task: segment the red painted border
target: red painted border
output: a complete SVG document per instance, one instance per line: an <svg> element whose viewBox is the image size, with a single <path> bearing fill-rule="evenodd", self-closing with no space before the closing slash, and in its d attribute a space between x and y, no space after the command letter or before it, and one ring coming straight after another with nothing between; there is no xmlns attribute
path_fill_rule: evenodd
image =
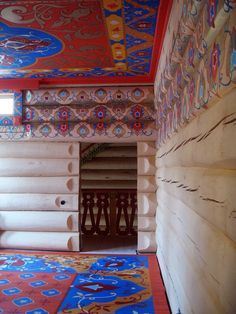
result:
<svg viewBox="0 0 236 314"><path fill-rule="evenodd" d="M16 79L0 79L0 89L24 90L25 89L39 89L40 85L48 86L48 87L56 85L74 85L79 84L84 85L88 84L97 85L101 84L105 85L118 84L154 84L158 63L160 56L168 22L173 0L160 0L160 4L158 9L158 13L156 27L156 31L154 37L154 42L149 75L142 76L126 77L110 77L106 76L102 77L89 77L67 78L54 78L32 79L28 78Z"/></svg>
<svg viewBox="0 0 236 314"><path fill-rule="evenodd" d="M160 2L160 6L158 12L156 27L156 31L154 37L154 44L152 53L151 64L150 69L151 67L150 76L150 80L154 83L156 75L157 68L159 61L163 44L169 19L170 14L172 6L173 0L161 0Z"/></svg>
<svg viewBox="0 0 236 314"><path fill-rule="evenodd" d="M0 90L6 89L10 89L16 91L20 91L26 89L39 89L39 80L35 79L28 79L24 78L26 79L0 79Z"/></svg>
<svg viewBox="0 0 236 314"><path fill-rule="evenodd" d="M152 255L148 257L149 263L149 268L151 287L152 287L153 301L155 310L155 314L169 314L171 313L168 305L167 298L165 292L165 288L160 274L160 270L157 259L156 255Z"/></svg>

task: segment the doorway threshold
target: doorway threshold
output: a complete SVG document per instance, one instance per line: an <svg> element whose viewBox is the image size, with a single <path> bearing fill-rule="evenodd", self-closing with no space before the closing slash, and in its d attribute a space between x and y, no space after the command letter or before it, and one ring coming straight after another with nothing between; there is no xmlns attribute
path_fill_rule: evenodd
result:
<svg viewBox="0 0 236 314"><path fill-rule="evenodd" d="M137 237L135 236L109 236L93 235L91 236L87 235L83 235L82 238L82 246L81 253L104 254L136 254L137 246Z"/></svg>

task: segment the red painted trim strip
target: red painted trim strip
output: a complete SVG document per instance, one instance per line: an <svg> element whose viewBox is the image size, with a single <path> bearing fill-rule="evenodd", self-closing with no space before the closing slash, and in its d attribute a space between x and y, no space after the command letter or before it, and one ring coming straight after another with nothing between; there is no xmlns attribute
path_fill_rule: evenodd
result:
<svg viewBox="0 0 236 314"><path fill-rule="evenodd" d="M150 77L152 82L154 83L156 75L156 73L163 44L169 19L170 14L172 6L173 0L161 0L157 18L156 30L154 38L154 44L152 53Z"/></svg>
<svg viewBox="0 0 236 314"><path fill-rule="evenodd" d="M45 87L51 87L57 85L62 85L60 86L67 85L92 85L96 86L100 84L104 86L114 85L131 84L152 84L153 82L151 78L147 76L137 76L133 77L93 77L87 78L83 77L77 78L65 78L31 79L11 79L7 80L3 79L0 79L0 89L22 90L35 89L39 89L42 84Z"/></svg>
<svg viewBox="0 0 236 314"><path fill-rule="evenodd" d="M150 257L149 255L149 269L151 285L152 288L153 300L155 310L155 314L171 314L168 304L165 292L165 287L164 287L160 273L160 269L158 263L157 258L155 255L151 255Z"/></svg>
<svg viewBox="0 0 236 314"><path fill-rule="evenodd" d="M39 81L35 79L0 79L0 90L7 89L13 90L15 91L19 91L27 89L31 89L31 90L35 89L39 89Z"/></svg>

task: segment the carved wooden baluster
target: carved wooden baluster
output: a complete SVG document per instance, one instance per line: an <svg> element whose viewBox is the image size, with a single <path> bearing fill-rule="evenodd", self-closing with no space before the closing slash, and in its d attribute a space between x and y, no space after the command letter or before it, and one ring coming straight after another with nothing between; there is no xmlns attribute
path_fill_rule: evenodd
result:
<svg viewBox="0 0 236 314"><path fill-rule="evenodd" d="M83 233L87 235L91 235L95 233L96 228L94 214L93 210L94 208L95 203L94 200L94 195L96 195L92 192L83 192L82 195L82 203L84 210L82 214L82 218L81 229ZM91 223L91 227L89 230L85 225L89 223L87 221L88 211L89 211Z"/></svg>
<svg viewBox="0 0 236 314"><path fill-rule="evenodd" d="M129 231L129 221L128 212L129 200L128 202L129 193L125 193L119 192L117 194L117 201L116 206L118 210L117 211L116 227L116 231L118 235L128 235ZM125 221L125 230L122 231L121 228L121 222L122 212L123 210Z"/></svg>
<svg viewBox="0 0 236 314"><path fill-rule="evenodd" d="M130 234L135 235L137 235L137 230L135 230L134 226L134 222L135 216L137 212L137 192L130 192L130 200L131 212L130 221L129 230Z"/></svg>
<svg viewBox="0 0 236 314"><path fill-rule="evenodd" d="M98 192L97 195L97 202L98 212L96 222L96 230L97 234L102 235L108 235L110 230L109 215L108 216L109 200L109 193L102 192ZM100 224L102 213L105 219L105 229L101 231Z"/></svg>

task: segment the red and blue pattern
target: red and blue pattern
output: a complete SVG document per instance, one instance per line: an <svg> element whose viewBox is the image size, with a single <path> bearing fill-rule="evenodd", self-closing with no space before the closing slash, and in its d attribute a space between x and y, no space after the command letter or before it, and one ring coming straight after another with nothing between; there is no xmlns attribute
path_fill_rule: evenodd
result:
<svg viewBox="0 0 236 314"><path fill-rule="evenodd" d="M97 256L46 254L10 254L5 253L0 255L0 313L22 314L71 313L88 313L92 314L105 313L113 313L122 314L133 313L142 314L140 313L150 314L155 313L151 286L149 276L149 260L147 256Z"/></svg>

